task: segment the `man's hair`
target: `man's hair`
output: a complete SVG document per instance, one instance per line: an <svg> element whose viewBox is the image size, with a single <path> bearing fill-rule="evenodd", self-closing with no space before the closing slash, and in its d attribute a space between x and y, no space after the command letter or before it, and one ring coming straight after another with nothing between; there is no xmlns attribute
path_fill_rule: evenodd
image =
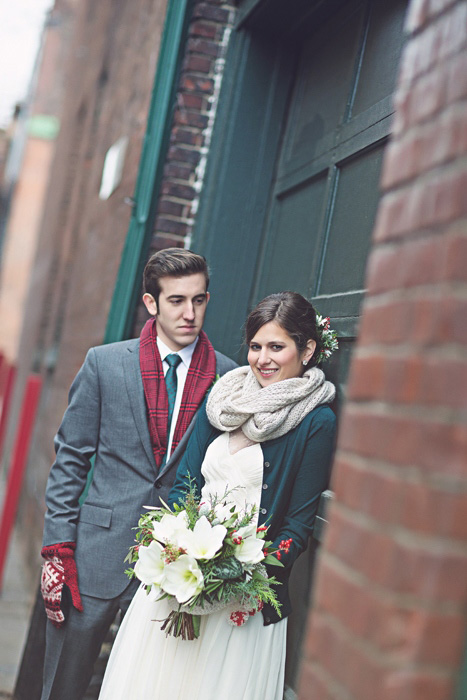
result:
<svg viewBox="0 0 467 700"><path fill-rule="evenodd" d="M209 284L209 269L206 260L203 256L186 249L178 248L167 248L153 254L148 261L145 267L143 275L143 282L144 292L152 295L157 304L160 293L160 279L166 277L182 277L199 273L204 274L207 291Z"/></svg>

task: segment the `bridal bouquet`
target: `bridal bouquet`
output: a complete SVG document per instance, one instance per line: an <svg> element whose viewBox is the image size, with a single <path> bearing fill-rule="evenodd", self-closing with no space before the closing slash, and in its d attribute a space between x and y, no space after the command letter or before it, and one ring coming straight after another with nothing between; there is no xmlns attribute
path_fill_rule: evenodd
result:
<svg viewBox="0 0 467 700"><path fill-rule="evenodd" d="M276 552L267 552L271 543L266 540L267 528L254 526L256 510L255 506L240 512L235 505L228 501L228 492L221 498L215 498L210 502L199 502L190 483L190 489L184 502L174 506L174 512L166 506L149 509L139 520L135 545L131 548L126 560L136 565L126 572L131 577L135 576L145 584L146 591L158 600L166 598L173 609L161 627L168 634L190 640L199 637L200 616L233 604L235 611L230 616L230 622L235 625L243 624L249 616L254 614L269 602L279 614L279 604L272 586L278 583L275 577L268 577L264 564L282 565L280 561L281 551L287 551L291 541L283 541Z"/></svg>

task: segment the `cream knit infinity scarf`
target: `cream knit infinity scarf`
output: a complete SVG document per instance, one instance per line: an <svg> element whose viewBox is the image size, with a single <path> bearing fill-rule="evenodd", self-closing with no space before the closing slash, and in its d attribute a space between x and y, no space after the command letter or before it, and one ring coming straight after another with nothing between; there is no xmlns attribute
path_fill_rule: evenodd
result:
<svg viewBox="0 0 467 700"><path fill-rule="evenodd" d="M309 369L300 377L283 380L262 388L249 366L243 366L230 371L215 383L209 395L206 410L209 421L215 428L229 432L241 427L247 437L256 442L274 439L285 434L297 426L310 411L320 404L331 402L335 395L335 388L333 384L325 380L324 372L315 367Z"/></svg>

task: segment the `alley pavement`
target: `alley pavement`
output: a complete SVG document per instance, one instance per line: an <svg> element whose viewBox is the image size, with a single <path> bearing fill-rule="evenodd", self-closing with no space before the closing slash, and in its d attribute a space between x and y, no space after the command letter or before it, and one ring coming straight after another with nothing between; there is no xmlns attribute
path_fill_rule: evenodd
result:
<svg viewBox="0 0 467 700"><path fill-rule="evenodd" d="M13 698L13 692L25 642L29 626L29 620L34 601L34 592L31 588L23 556L23 551L18 541L18 535L14 532L11 540L3 577L3 585L0 594L0 698Z"/></svg>

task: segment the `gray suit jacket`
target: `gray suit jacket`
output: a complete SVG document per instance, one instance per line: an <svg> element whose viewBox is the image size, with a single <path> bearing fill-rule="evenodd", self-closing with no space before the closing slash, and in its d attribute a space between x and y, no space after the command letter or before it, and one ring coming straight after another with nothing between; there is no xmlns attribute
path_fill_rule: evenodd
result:
<svg viewBox="0 0 467 700"><path fill-rule="evenodd" d="M43 545L75 541L80 593L106 599L118 596L129 583L123 560L134 541L134 528L145 505L159 505L159 497L166 499L174 479L177 467L193 428L194 421L165 465L159 472L154 460L148 425L144 393L139 364L139 338L93 348L89 352L70 389L69 404L55 439L56 460L51 469L46 491L46 512ZM217 373L222 375L237 365L231 360L216 351ZM80 508L79 501L95 454L94 474L85 503Z"/></svg>

